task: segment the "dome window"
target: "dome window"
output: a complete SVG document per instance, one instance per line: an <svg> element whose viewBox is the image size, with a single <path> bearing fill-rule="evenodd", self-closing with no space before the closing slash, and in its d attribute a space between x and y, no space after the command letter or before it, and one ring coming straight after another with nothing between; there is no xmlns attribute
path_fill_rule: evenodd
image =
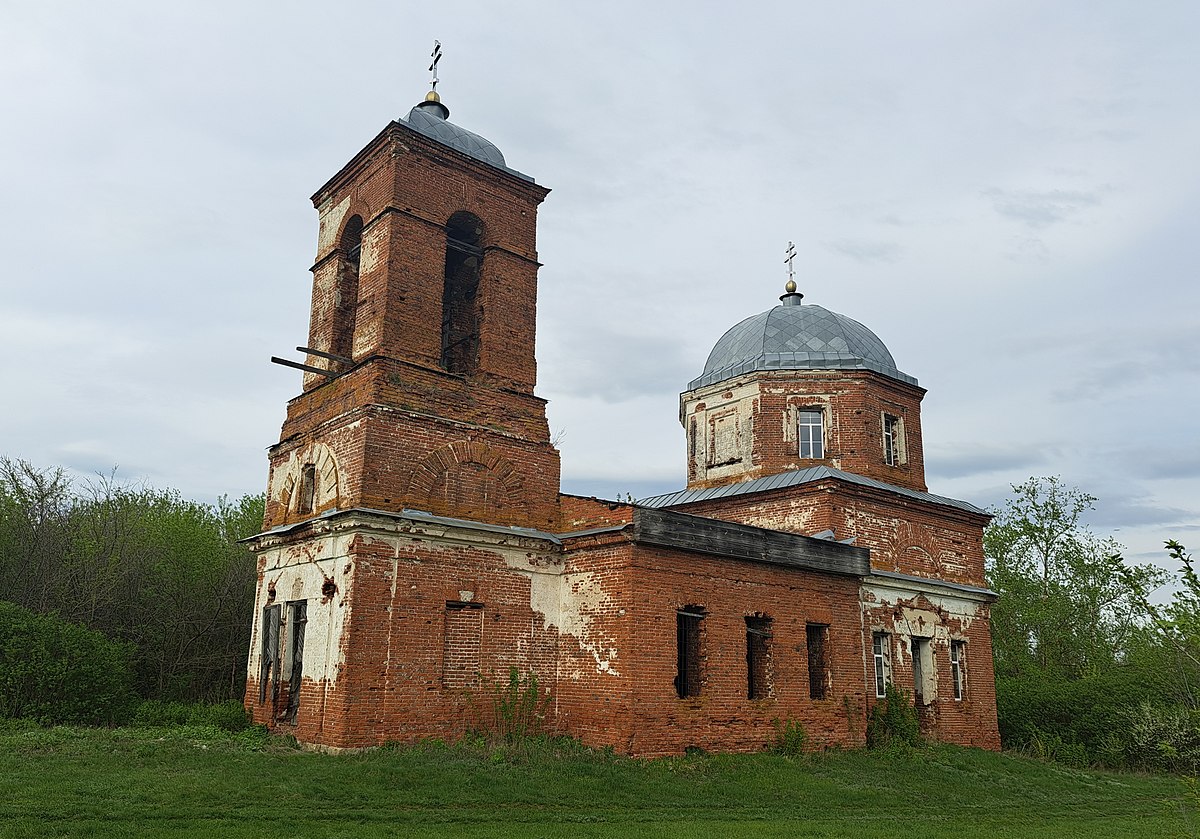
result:
<svg viewBox="0 0 1200 839"><path fill-rule="evenodd" d="M820 409L810 408L805 408L798 411L798 425L799 457L809 459L824 459L823 422L823 414Z"/></svg>
<svg viewBox="0 0 1200 839"><path fill-rule="evenodd" d="M900 466L906 462L904 439L903 419L885 412L882 417L884 460L888 466Z"/></svg>

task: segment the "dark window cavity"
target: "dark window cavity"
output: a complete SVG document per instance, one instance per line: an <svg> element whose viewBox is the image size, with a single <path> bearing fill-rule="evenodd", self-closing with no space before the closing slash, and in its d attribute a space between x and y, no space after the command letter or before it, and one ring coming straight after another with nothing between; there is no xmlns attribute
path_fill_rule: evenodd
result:
<svg viewBox="0 0 1200 839"><path fill-rule="evenodd" d="M459 212L452 215L446 226L446 242L441 351L441 366L449 372L464 375L471 375L476 371L478 362L481 312L479 292L483 255L482 245L484 233L482 221L471 213Z"/></svg>
<svg viewBox="0 0 1200 839"><path fill-rule="evenodd" d="M277 697L279 680L280 630L282 618L282 608L279 604L263 608L260 632L262 642L259 684L259 703L266 702L269 694L273 702Z"/></svg>
<svg viewBox="0 0 1200 839"><path fill-rule="evenodd" d="M317 480L315 464L305 464L302 468L297 508L299 513L310 513L314 511L317 491Z"/></svg>
<svg viewBox="0 0 1200 839"><path fill-rule="evenodd" d="M747 695L749 699L763 699L771 696L771 632L772 622L769 617L746 617L746 654L747 676Z"/></svg>
<svg viewBox="0 0 1200 839"><path fill-rule="evenodd" d="M675 688L679 698L695 697L700 695L702 678L701 663L701 627L705 614L702 607L694 606L687 606L677 612L677 674L675 678Z"/></svg>
<svg viewBox="0 0 1200 839"><path fill-rule="evenodd" d="M363 222L361 216L355 215L350 218L343 231L339 248L341 255L333 302L334 306L330 353L351 359L353 353L353 341L358 303L359 275Z"/></svg>
<svg viewBox="0 0 1200 839"><path fill-rule="evenodd" d="M288 676L288 701L285 717L288 722L295 723L300 703L301 686L303 677L303 658L307 600L287 602L288 648L289 669Z"/></svg>
<svg viewBox="0 0 1200 839"><path fill-rule="evenodd" d="M826 699L828 694L829 671L828 664L828 625L818 624L807 624L806 632L810 698L815 699Z"/></svg>

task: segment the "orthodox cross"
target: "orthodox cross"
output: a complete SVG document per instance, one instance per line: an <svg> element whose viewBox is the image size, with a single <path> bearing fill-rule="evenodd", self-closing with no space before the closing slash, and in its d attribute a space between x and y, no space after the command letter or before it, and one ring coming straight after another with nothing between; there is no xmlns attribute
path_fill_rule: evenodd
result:
<svg viewBox="0 0 1200 839"><path fill-rule="evenodd" d="M795 246L793 242L789 241L785 259L784 262L786 263L788 272L789 283L794 283L794 267L793 262L795 258L796 254Z"/></svg>
<svg viewBox="0 0 1200 839"><path fill-rule="evenodd" d="M432 62L428 69L432 73L431 84L431 89L434 93L439 80L437 66L442 56L441 52L440 41L435 40L434 45L434 50L431 52Z"/></svg>

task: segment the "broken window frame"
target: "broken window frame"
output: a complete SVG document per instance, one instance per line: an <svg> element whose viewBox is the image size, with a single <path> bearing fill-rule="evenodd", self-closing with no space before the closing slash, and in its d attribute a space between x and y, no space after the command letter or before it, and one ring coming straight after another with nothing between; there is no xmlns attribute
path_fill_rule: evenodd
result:
<svg viewBox="0 0 1200 839"><path fill-rule="evenodd" d="M824 411L818 407L802 407L797 410L797 446L798 456L803 459L824 459Z"/></svg>
<svg viewBox="0 0 1200 839"><path fill-rule="evenodd" d="M891 680L890 667L890 636L885 632L872 632L872 650L874 665L874 672L875 694L876 698L886 698L886 689Z"/></svg>
<svg viewBox="0 0 1200 839"><path fill-rule="evenodd" d="M677 649L677 670L674 682L677 697L682 700L701 696L703 678L702 663L702 643L703 623L706 613L702 606L688 605L676 611Z"/></svg>
<svg viewBox="0 0 1200 839"><path fill-rule="evenodd" d="M307 621L307 600L287 601L287 611L288 643L286 649L289 663L288 676L288 701L283 717L288 722L294 724L298 714L303 674L303 659L305 628Z"/></svg>
<svg viewBox="0 0 1200 839"><path fill-rule="evenodd" d="M825 700L830 697L829 638L829 624L806 623L806 646L808 665L810 699Z"/></svg>
<svg viewBox="0 0 1200 839"><path fill-rule="evenodd" d="M273 604L263 607L260 627L261 645L259 685L259 704L266 703L269 691L273 703L277 697L279 681L280 639L283 612L281 604Z"/></svg>
<svg viewBox="0 0 1200 839"><path fill-rule="evenodd" d="M757 615L745 617L746 636L747 698L751 700L769 699L772 695L771 662L772 618L765 616Z"/></svg>
<svg viewBox="0 0 1200 839"><path fill-rule="evenodd" d="M891 466L902 466L906 461L905 455L903 419L899 416L884 412L882 416L882 429L884 460L885 464Z"/></svg>
<svg viewBox="0 0 1200 839"><path fill-rule="evenodd" d="M965 697L965 656L966 642L962 640L951 639L949 647L949 652L953 690L954 701L962 701Z"/></svg>

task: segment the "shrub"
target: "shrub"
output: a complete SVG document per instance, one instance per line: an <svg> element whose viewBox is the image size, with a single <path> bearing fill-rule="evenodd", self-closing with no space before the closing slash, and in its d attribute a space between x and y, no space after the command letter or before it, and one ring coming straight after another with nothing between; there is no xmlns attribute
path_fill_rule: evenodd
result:
<svg viewBox="0 0 1200 839"><path fill-rule="evenodd" d="M161 727L172 727L188 725L197 726L208 726L230 732L238 732L249 728L250 722L241 704L233 700L215 704L167 702L158 700L147 700L139 706L133 720L133 725L146 728Z"/></svg>
<svg viewBox="0 0 1200 839"><path fill-rule="evenodd" d="M1131 765L1153 770L1194 774L1200 771L1200 712L1190 711L1182 707L1162 708L1143 702L1131 716L1127 744L1127 755Z"/></svg>
<svg viewBox="0 0 1200 839"><path fill-rule="evenodd" d="M866 734L868 748L886 748L892 746L908 746L917 745L920 741L919 721L911 697L903 690L889 683L886 690L886 696L875 704L868 718Z"/></svg>
<svg viewBox="0 0 1200 839"><path fill-rule="evenodd" d="M790 719L785 722L775 719L773 723L775 728L775 738L770 750L773 753L788 756L798 756L803 754L807 740L807 734L802 722Z"/></svg>
<svg viewBox="0 0 1200 839"><path fill-rule="evenodd" d="M1149 697L1162 697L1164 688L1143 670L1130 667L1107 671L1075 679L1050 671L1031 671L1020 676L997 679L997 706L1000 733L1004 747L1026 749L1037 755L1073 765L1124 762L1125 744L1128 740L1130 713Z"/></svg>
<svg viewBox="0 0 1200 839"><path fill-rule="evenodd" d="M0 716L33 720L41 724L117 725L127 721L135 703L131 660L133 648L53 615L38 614L12 603L0 601Z"/></svg>
<svg viewBox="0 0 1200 839"><path fill-rule="evenodd" d="M488 734L508 742L536 736L542 733L546 712L550 699L549 694L542 696L539 692L538 680L534 673L523 678L515 667L510 669L508 681L494 686L493 703L493 725Z"/></svg>

